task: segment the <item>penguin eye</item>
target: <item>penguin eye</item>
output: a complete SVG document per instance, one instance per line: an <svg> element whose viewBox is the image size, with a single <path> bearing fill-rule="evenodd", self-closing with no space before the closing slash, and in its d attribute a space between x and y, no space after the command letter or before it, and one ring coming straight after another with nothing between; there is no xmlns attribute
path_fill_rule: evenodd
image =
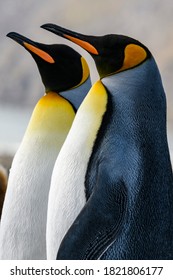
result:
<svg viewBox="0 0 173 280"><path fill-rule="evenodd" d="M55 63L55 61L49 54L42 50L28 43L25 42L23 43L26 48L40 57L44 60L49 63Z"/></svg>
<svg viewBox="0 0 173 280"><path fill-rule="evenodd" d="M118 72L132 68L138 65L144 61L147 57L147 53L145 49L142 47L138 45L134 44L130 44L126 46L124 52L124 59L123 66L116 72Z"/></svg>

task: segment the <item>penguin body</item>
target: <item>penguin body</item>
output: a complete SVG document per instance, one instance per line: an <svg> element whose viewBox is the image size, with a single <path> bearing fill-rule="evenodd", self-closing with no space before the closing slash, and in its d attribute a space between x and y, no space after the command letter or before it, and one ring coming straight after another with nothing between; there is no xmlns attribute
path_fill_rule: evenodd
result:
<svg viewBox="0 0 173 280"><path fill-rule="evenodd" d="M78 44L88 51L94 59L101 78L101 82L106 91L107 99L106 109L92 149L92 153L88 161L86 174L83 180L85 184L77 188L84 188L87 201L65 236L58 251L57 259L148 259L173 259L173 178L166 133L166 99L159 72L153 57L147 48L137 41L131 38L119 35L111 35L96 37L83 35L48 23L42 27ZM82 105L85 106L85 99ZM80 108L77 113L80 114Z"/></svg>
<svg viewBox="0 0 173 280"><path fill-rule="evenodd" d="M56 259L57 250L65 234L83 206L86 202L86 198L84 186L84 180L87 169L88 161L92 152L92 148L96 137L97 132L101 123L102 117L106 109L107 99L106 91L101 83L97 82L93 87L92 91L88 93L85 99L85 102L80 105L79 115L77 111L74 121L67 137L56 161L52 174L48 205L47 228L47 259ZM93 92L94 90L94 98L92 98Z"/></svg>
<svg viewBox="0 0 173 280"><path fill-rule="evenodd" d="M100 178L100 193L106 179L105 188L112 184L119 187L119 197L122 192L122 197L119 201L121 210L121 219L118 224L118 229L112 230L111 237L107 237L108 245L95 256L91 254L91 258L110 259L121 259L125 260L134 259L172 259L173 255L173 241L172 236L173 228L172 224L173 216L173 208L170 203L173 197L173 187L172 172L170 164L169 152L167 148L167 139L165 125L165 103L164 92L160 80L160 76L154 61L151 59L135 69L120 73L114 76L107 78L103 78L102 82L111 93L115 92L116 87L116 103L112 102L113 109L116 109L116 116L117 120L106 129L107 120L100 130L100 135L104 135L100 143L95 143L95 149L92 154L86 175L86 186L88 200L95 192L95 188L98 178ZM107 202L112 205L112 212L116 211L116 216L112 217L111 224L117 226L117 214L115 205L116 197L113 189ZM100 172L95 168L99 162L103 162ZM129 82L135 85L130 92L129 86ZM107 235L106 220L105 214L105 236ZM150 84L146 87L148 83L148 77L150 77ZM131 94L128 101L127 98L127 93ZM140 81L139 85L136 80L137 76ZM109 116L110 119L114 119L114 116ZM136 98L139 93L141 98ZM95 220L99 219L96 214ZM105 155L112 155L110 158ZM103 230L103 223L100 230ZM159 102L155 102L157 98Z"/></svg>
<svg viewBox="0 0 173 280"><path fill-rule="evenodd" d="M1 225L0 242L1 248L0 253L1 259L46 259L46 249L45 231L47 212L47 204L49 189L51 175L55 160L69 130L73 120L75 113L71 105L61 97L54 93L49 93L41 98L34 110L28 127L22 142L14 158L10 172L9 180L2 214Z"/></svg>
<svg viewBox="0 0 173 280"><path fill-rule="evenodd" d="M38 66L46 92L46 93L38 102L34 110L20 146L14 158L10 172L9 181L2 214L0 233L0 259L46 259L46 230L47 210L48 196L52 172L55 161L71 126L75 115L75 108L79 105L73 104L63 97L59 95L59 91L64 91L68 90L69 96L75 94L74 89L69 90L82 82L80 86L76 88L76 92L80 94L80 90L86 82L89 86L89 72L87 69L87 65L82 57L72 49L64 45L45 45L34 42L16 33L10 33L9 36L25 47L33 56ZM74 72L70 72L67 68L69 62L74 62L72 68ZM83 78L85 72L85 80ZM85 65L83 69L83 62Z"/></svg>

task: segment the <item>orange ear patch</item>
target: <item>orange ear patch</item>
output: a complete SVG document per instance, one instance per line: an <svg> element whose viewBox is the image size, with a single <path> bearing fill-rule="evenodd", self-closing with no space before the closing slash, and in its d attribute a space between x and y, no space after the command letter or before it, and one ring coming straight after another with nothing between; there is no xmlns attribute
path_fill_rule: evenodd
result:
<svg viewBox="0 0 173 280"><path fill-rule="evenodd" d="M90 53L97 55L98 55L98 52L96 48L89 43L80 39L72 37L73 36L67 35L64 34L64 37L75 43L80 46L84 49Z"/></svg>
<svg viewBox="0 0 173 280"><path fill-rule="evenodd" d="M134 44L130 44L126 46L125 51L125 56L123 66L116 72L118 72L135 67L136 66L143 62L146 58L147 57L147 53L146 53L145 49L138 45Z"/></svg>
<svg viewBox="0 0 173 280"><path fill-rule="evenodd" d="M83 76L81 81L79 85L83 83L85 81L86 81L90 74L89 68L87 63L85 59L82 57L81 56L81 61L83 72Z"/></svg>
<svg viewBox="0 0 173 280"><path fill-rule="evenodd" d="M50 63L55 63L54 59L47 53L45 51L41 50L38 48L28 43L24 42L24 46L29 50L37 55L47 62Z"/></svg>

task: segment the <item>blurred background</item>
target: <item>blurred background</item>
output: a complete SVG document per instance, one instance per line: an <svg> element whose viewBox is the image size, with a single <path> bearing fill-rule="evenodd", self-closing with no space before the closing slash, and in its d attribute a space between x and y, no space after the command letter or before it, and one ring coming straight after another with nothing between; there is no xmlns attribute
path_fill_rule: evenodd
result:
<svg viewBox="0 0 173 280"><path fill-rule="evenodd" d="M0 0L0 83L1 87L0 94L0 162L9 167L13 156L23 136L32 111L39 98L43 95L44 91L36 65L30 54L19 45L5 36L7 33L13 31L18 32L36 41L49 44L54 43L67 43L67 41L51 33L38 27L45 23L51 22L76 31L90 35L102 35L110 33L124 34L138 39L150 49L156 60L161 73L162 78L167 98L168 132L168 136L171 155L173 155L173 52L173 0L129 0L88 0L84 1L74 0L24 0ZM91 74L93 83L98 78L94 64L89 55L78 47L69 42L68 44L74 47L86 57L91 67Z"/></svg>

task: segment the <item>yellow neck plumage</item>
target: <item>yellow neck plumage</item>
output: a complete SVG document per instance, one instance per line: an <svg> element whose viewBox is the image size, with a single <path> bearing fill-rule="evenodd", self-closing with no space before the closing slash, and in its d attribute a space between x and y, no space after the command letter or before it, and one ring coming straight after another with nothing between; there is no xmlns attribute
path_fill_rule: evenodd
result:
<svg viewBox="0 0 173 280"><path fill-rule="evenodd" d="M36 133L37 134L41 137L42 135L46 138L48 138L54 135L58 134L62 134L67 135L72 123L75 116L75 113L70 103L62 97L57 94L58 93L53 92L49 92L40 99L37 104L33 112L29 123L25 135Z"/></svg>

